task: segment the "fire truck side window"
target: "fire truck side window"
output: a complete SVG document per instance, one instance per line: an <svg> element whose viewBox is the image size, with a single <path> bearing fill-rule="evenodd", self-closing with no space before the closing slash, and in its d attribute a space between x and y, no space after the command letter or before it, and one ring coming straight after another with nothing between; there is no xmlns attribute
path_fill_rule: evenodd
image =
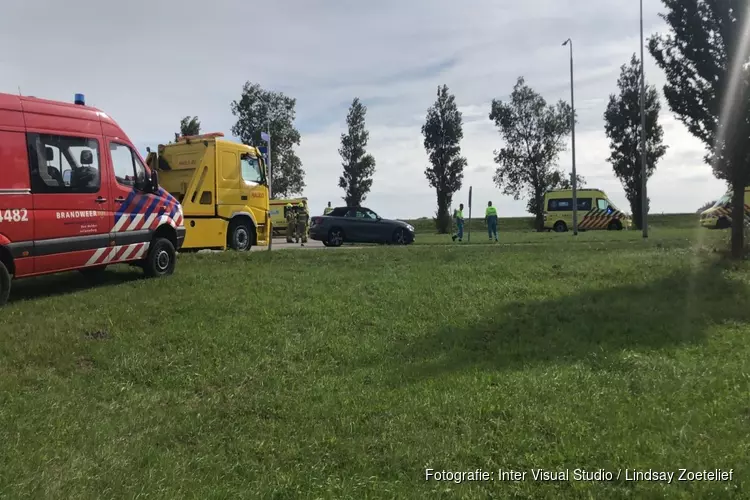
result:
<svg viewBox="0 0 750 500"><path fill-rule="evenodd" d="M44 134L28 133L27 140L32 193L93 193L98 192L101 184L100 176L99 145L96 139Z"/></svg>
<svg viewBox="0 0 750 500"><path fill-rule="evenodd" d="M131 150L128 146L113 142L110 145L110 152L114 171L117 182L122 185L131 187L135 185L135 167Z"/></svg>

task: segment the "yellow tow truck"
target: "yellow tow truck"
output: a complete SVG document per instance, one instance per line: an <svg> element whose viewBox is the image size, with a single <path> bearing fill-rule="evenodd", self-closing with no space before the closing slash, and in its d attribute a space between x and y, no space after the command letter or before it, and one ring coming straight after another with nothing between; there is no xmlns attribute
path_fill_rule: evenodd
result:
<svg viewBox="0 0 750 500"><path fill-rule="evenodd" d="M183 249L223 249L229 248L239 251L247 251L254 245L266 245L271 231L267 169L262 156L257 148L223 139L221 132L179 138L173 143L158 146L158 153L149 151L146 161L150 167L159 171L159 184L182 204L186 234Z"/></svg>

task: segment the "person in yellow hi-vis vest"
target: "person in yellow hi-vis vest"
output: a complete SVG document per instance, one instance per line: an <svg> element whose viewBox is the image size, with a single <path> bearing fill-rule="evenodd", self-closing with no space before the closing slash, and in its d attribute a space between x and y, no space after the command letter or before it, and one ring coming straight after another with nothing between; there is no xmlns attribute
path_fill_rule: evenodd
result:
<svg viewBox="0 0 750 500"><path fill-rule="evenodd" d="M491 242L494 236L495 243L498 241L497 227L498 221L497 211L496 208L492 206L492 202L489 200L485 215L485 220L487 224L489 239Z"/></svg>
<svg viewBox="0 0 750 500"><path fill-rule="evenodd" d="M462 242L464 221L463 211L464 205L460 204L458 209L454 211L454 217L457 231L452 237L453 242L458 238L458 242Z"/></svg>
<svg viewBox="0 0 750 500"><path fill-rule="evenodd" d="M331 206L331 202L329 201L327 206L324 210L324 211L323 215L327 215L333 211L333 209Z"/></svg>

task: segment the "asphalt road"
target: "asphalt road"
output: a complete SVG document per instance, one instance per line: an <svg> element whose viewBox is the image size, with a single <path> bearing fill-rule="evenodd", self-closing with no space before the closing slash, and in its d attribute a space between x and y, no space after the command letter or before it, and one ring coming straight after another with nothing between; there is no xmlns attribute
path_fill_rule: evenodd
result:
<svg viewBox="0 0 750 500"><path fill-rule="evenodd" d="M288 249L300 249L304 250L309 249L322 249L331 250L353 248L363 248L360 246L356 246L349 243L337 248L331 247L326 247L319 241L310 240L302 246L298 243L287 243L285 238L274 238L272 245L272 251ZM251 247L251 251L267 251L268 249L267 245L262 246L255 246ZM222 252L219 250L211 250L207 249L205 250L200 250L200 253L213 253Z"/></svg>
<svg viewBox="0 0 750 500"><path fill-rule="evenodd" d="M298 243L287 243L285 238L274 238L272 244L272 251L287 249L317 249L336 250L337 248L331 247L326 247L319 241L310 240L302 246ZM250 251L267 251L268 247L266 246L253 246ZM351 245L345 245L338 248L339 249L348 248L359 248Z"/></svg>

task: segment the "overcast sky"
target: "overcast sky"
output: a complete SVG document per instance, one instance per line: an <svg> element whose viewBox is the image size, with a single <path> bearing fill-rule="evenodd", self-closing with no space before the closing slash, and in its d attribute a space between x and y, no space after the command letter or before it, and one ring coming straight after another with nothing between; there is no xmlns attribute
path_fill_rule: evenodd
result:
<svg viewBox="0 0 750 500"><path fill-rule="evenodd" d="M297 98L297 126L303 137L298 152L307 175L305 193L317 213L329 200L338 205L344 193L337 186L342 164L337 152L348 106L356 95L368 106L369 149L377 161L373 189L364 204L387 217L433 216L436 198L423 173L427 163L420 130L428 107L435 101L437 85L448 84L464 115L463 153L469 161L462 190L454 196L454 205L467 201L469 185L474 186L474 204L479 212L492 199L503 216L525 215L525 203L502 195L493 184L493 151L503 144L488 117L492 98L506 99L519 75L550 102L570 98L568 48L560 45L568 36L574 40L576 106L580 119L576 132L577 168L589 186L604 189L619 207L629 211L621 184L612 174L602 116L610 93L615 92L619 68L639 47L638 1L632 0L529 0L524 2L423 0L363 2L332 0L215 1L173 0L114 2L83 0L4 0L0 23L0 91L70 101L77 92L116 119L140 150L171 140L183 115L198 115L204 132L219 131L229 136L234 119L229 107L248 80ZM725 183L714 178L702 159L704 147L673 117L664 104L661 120L669 149L648 186L653 212L690 212L725 192ZM657 15L664 8L657 0L644 0L646 34L665 29ZM646 52L646 78L661 89L665 78ZM572 159L568 151L558 161L568 170Z"/></svg>

